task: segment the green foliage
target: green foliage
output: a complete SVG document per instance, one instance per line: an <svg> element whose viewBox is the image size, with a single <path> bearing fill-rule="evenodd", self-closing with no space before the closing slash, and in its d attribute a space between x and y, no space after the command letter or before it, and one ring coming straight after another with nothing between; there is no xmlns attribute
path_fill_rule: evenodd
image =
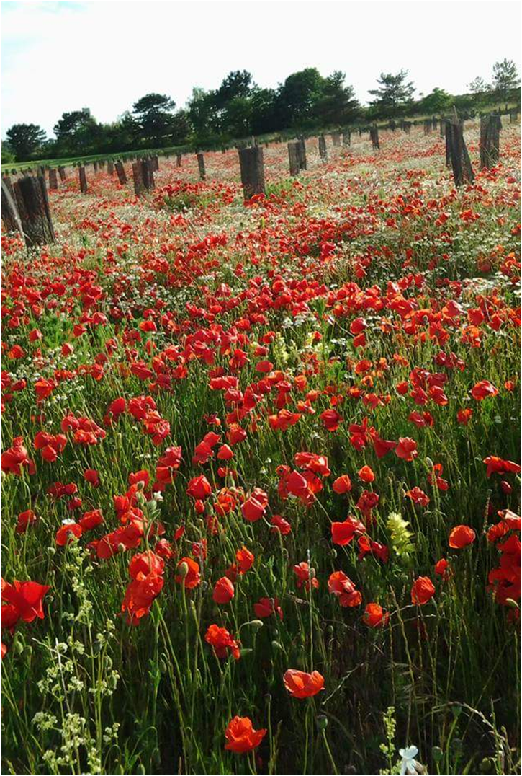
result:
<svg viewBox="0 0 522 776"><path fill-rule="evenodd" d="M430 114L439 114L449 110L453 104L454 98L442 89L435 87L430 94L426 95L419 103L419 110L423 113Z"/></svg>
<svg viewBox="0 0 522 776"><path fill-rule="evenodd" d="M46 138L45 132L39 125L31 124L15 124L7 131L6 136L9 146L17 161L29 159L41 148Z"/></svg>
<svg viewBox="0 0 522 776"><path fill-rule="evenodd" d="M391 118L404 115L406 111L411 105L415 88L412 81L407 81L408 71L402 69L398 74L382 73L377 80L379 85L377 89L369 90L370 94L374 95L376 99L370 103L373 109L372 114L377 117Z"/></svg>

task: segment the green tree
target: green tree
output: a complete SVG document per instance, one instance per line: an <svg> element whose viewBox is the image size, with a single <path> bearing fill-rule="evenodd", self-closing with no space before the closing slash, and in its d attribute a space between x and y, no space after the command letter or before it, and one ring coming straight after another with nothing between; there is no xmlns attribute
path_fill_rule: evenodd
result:
<svg viewBox="0 0 522 776"><path fill-rule="evenodd" d="M282 123L282 127L286 127L302 125L313 118L315 105L322 95L324 80L316 68L308 68L289 75L279 90L278 101Z"/></svg>
<svg viewBox="0 0 522 776"><path fill-rule="evenodd" d="M503 61L497 62L493 65L493 88L499 99L506 100L510 97L510 92L520 86L520 80L515 62L511 60L504 59Z"/></svg>
<svg viewBox="0 0 522 776"><path fill-rule="evenodd" d="M192 95L188 103L188 116L196 141L202 142L216 136L219 132L219 116L215 98L215 92L208 92L198 87L194 87L192 91Z"/></svg>
<svg viewBox="0 0 522 776"><path fill-rule="evenodd" d="M346 74L340 71L334 71L331 75L323 79L321 90L314 107L314 114L319 125L339 125L347 123L355 118L359 111L359 103L355 97L354 87L344 85Z"/></svg>
<svg viewBox="0 0 522 776"><path fill-rule="evenodd" d="M167 143L173 130L172 113L176 103L167 95L155 93L149 93L138 100L133 106L133 113L136 118L136 127L139 133L140 144L147 146L161 147Z"/></svg>
<svg viewBox="0 0 522 776"><path fill-rule="evenodd" d="M100 128L91 113L89 108L83 108L79 110L63 113L53 130L56 137L56 148L58 153L64 155L83 152L84 153L94 152L96 149L96 144L100 137Z"/></svg>
<svg viewBox="0 0 522 776"><path fill-rule="evenodd" d="M15 156L17 161L24 161L29 159L37 153L46 139L45 131L38 125L32 124L14 124L6 133L6 137L10 147Z"/></svg>
<svg viewBox="0 0 522 776"><path fill-rule="evenodd" d="M430 94L426 95L419 103L419 109L422 113L431 114L442 113L451 108L454 102L454 97L441 88L435 87Z"/></svg>
<svg viewBox="0 0 522 776"><path fill-rule="evenodd" d="M251 124L253 134L257 135L276 131L282 127L279 114L276 90L255 88L250 99L251 107Z"/></svg>
<svg viewBox="0 0 522 776"><path fill-rule="evenodd" d="M468 84L468 88L471 93L477 95L483 94L488 92L491 90L491 86L479 75Z"/></svg>
<svg viewBox="0 0 522 776"><path fill-rule="evenodd" d="M253 86L253 78L250 72L245 70L241 71L231 71L223 80L220 87L215 94L215 100L218 108L222 108L226 107L227 103L236 98L245 98L249 97Z"/></svg>
<svg viewBox="0 0 522 776"><path fill-rule="evenodd" d="M1 141L1 160L3 164L9 163L15 161L15 155L12 149L6 141Z"/></svg>
<svg viewBox="0 0 522 776"><path fill-rule="evenodd" d="M377 98L369 104L375 109L373 112L376 117L394 117L403 114L407 107L411 106L413 96L415 89L413 82L407 81L408 71L401 70L398 74L382 73L377 80L379 85L377 89L370 90L370 94L374 95Z"/></svg>

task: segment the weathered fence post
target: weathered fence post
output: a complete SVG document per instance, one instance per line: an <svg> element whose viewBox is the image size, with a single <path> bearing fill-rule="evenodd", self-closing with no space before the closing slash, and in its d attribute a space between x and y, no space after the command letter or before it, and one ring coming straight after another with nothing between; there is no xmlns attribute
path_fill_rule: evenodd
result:
<svg viewBox="0 0 522 776"><path fill-rule="evenodd" d="M481 116L480 123L480 169L493 167L499 161L500 137L500 131L502 127L500 116L495 114L490 114L485 116Z"/></svg>
<svg viewBox="0 0 522 776"><path fill-rule="evenodd" d="M23 231L20 219L16 208L15 195L13 185L8 175L2 176L1 183L1 217L7 233L17 231L21 233Z"/></svg>
<svg viewBox="0 0 522 776"><path fill-rule="evenodd" d="M463 123L456 117L446 121L446 160L448 160L448 155L452 166L455 185L459 186L465 183L473 183L474 176L469 156L463 134Z"/></svg>
<svg viewBox="0 0 522 776"><path fill-rule="evenodd" d="M78 166L79 176L80 189L81 193L86 194L87 192L87 180L86 176L85 167L82 165Z"/></svg>
<svg viewBox="0 0 522 776"><path fill-rule="evenodd" d="M154 157L149 157L149 158L141 160L137 163L140 163L142 167L142 176L144 188L147 190L154 189L155 187L154 179L153 174L155 167Z"/></svg>
<svg viewBox="0 0 522 776"><path fill-rule="evenodd" d="M426 135L430 133L432 129L432 123L431 119L425 119L423 123L423 127L424 135Z"/></svg>
<svg viewBox="0 0 522 776"><path fill-rule="evenodd" d="M289 162L289 171L291 176L298 176L301 169L301 165L300 156L301 158L300 140L294 140L287 143Z"/></svg>
<svg viewBox="0 0 522 776"><path fill-rule="evenodd" d="M11 220L17 229L22 232L27 247L54 242L55 236L50 211L44 176L25 176L13 184L14 196L12 197L5 184L2 185L2 216L4 220L4 208L7 202L8 209L6 215L7 221Z"/></svg>
<svg viewBox="0 0 522 776"><path fill-rule="evenodd" d="M264 153L263 148L256 145L238 150L240 166L240 171L243 190L244 200L250 200L254 194L265 194L264 161Z"/></svg>
<svg viewBox="0 0 522 776"><path fill-rule="evenodd" d="M114 164L112 160L107 160L107 173L110 177L111 176L114 174Z"/></svg>
<svg viewBox="0 0 522 776"><path fill-rule="evenodd" d="M95 174L97 173L98 169L98 164L95 160L93 163L93 170Z"/></svg>
<svg viewBox="0 0 522 776"><path fill-rule="evenodd" d="M56 168L50 168L49 171L49 186L50 190L58 190L59 186L58 183L58 179L57 172Z"/></svg>
<svg viewBox="0 0 522 776"><path fill-rule="evenodd" d="M60 179L62 182L66 180L67 178L66 170L65 169L63 166L59 166L58 168L58 172Z"/></svg>
<svg viewBox="0 0 522 776"><path fill-rule="evenodd" d="M351 144L351 130L347 130L343 132L342 138L342 142L343 146L350 146Z"/></svg>
<svg viewBox="0 0 522 776"><path fill-rule="evenodd" d="M119 160L115 163L115 167L119 182L121 185L125 185L127 182L127 178L125 170L122 162Z"/></svg>
<svg viewBox="0 0 522 776"><path fill-rule="evenodd" d="M202 152L198 152L200 153L197 153L197 160L198 164L199 176L200 180L205 180L206 175L205 168L205 164L204 155Z"/></svg>
<svg viewBox="0 0 522 776"><path fill-rule="evenodd" d="M182 156L179 152L177 155L176 153L176 167L181 167L182 165Z"/></svg>
<svg viewBox="0 0 522 776"><path fill-rule="evenodd" d="M155 155L151 158L152 164L152 171L155 172L159 170L159 160L157 155Z"/></svg>
<svg viewBox="0 0 522 776"><path fill-rule="evenodd" d="M379 149L380 145L379 144L379 136L378 129L377 125L373 125L370 129L369 133L372 144L373 149Z"/></svg>
<svg viewBox="0 0 522 776"><path fill-rule="evenodd" d="M322 133L318 138L318 145L319 153L321 160L326 162L328 159L328 155L326 145L326 141L325 137Z"/></svg>
<svg viewBox="0 0 522 776"><path fill-rule="evenodd" d="M143 176L143 169L140 161L135 161L137 162L132 163L132 170L134 185L135 196L140 196L144 189Z"/></svg>

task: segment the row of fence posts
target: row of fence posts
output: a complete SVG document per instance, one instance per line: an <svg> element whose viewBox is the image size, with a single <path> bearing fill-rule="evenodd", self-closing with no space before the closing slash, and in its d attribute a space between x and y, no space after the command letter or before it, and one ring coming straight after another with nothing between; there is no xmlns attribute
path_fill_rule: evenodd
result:
<svg viewBox="0 0 522 776"><path fill-rule="evenodd" d="M28 246L43 244L55 241L45 180L45 167L39 167L36 176L30 175L21 178L13 183L8 174L2 177L2 218L7 231L21 231ZM452 169L455 186L474 183L474 174L463 133L463 122L455 113L452 117L426 119L423 125L424 133L428 134L440 123L440 135L445 138L446 165ZM250 145L237 145L244 198L249 201L253 195L265 193L264 154L263 147L253 137ZM502 127L499 113L480 116L480 169L489 168L498 163L500 155L500 131ZM155 188L154 173L159 169L158 156L150 156L131 163L136 197ZM287 143L290 176L296 177L307 168L306 139L302 136ZM120 186L128 183L127 175L122 161L107 160L107 173L112 176L116 172ZM67 180L67 171L62 165L48 170L49 190L58 190L58 178L63 182ZM331 133L333 147L351 146L351 130ZM87 193L88 189L85 165L77 164L80 192ZM328 154L325 135L318 135L318 150L321 161L328 162ZM206 176L204 152L198 151L196 155L200 180L205 180ZM375 124L368 130L373 149L379 149L379 129ZM400 128L409 135L411 122L401 121ZM104 168L104 161L93 163L94 172ZM176 157L176 167L182 167L182 155L178 153Z"/></svg>

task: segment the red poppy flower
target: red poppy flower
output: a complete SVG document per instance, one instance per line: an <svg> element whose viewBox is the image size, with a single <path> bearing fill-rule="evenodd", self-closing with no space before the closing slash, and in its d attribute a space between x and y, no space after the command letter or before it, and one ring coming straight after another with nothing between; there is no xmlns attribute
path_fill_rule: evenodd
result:
<svg viewBox="0 0 522 776"><path fill-rule="evenodd" d="M484 380L479 382L472 388L471 393L472 397L477 401L481 401L490 396L495 396L498 394L498 390L493 384L486 380Z"/></svg>
<svg viewBox="0 0 522 776"><path fill-rule="evenodd" d="M224 576L217 581L214 587L212 599L219 604L226 604L230 602L234 596L235 592L234 586L232 582L228 577Z"/></svg>
<svg viewBox="0 0 522 776"><path fill-rule="evenodd" d="M210 495L212 492L212 487L204 475L200 475L191 479L189 482L186 490L187 494L198 500L203 499Z"/></svg>
<svg viewBox="0 0 522 776"><path fill-rule="evenodd" d="M418 456L417 446L415 441L410 438L400 438L395 450L396 455L406 461L410 462Z"/></svg>
<svg viewBox="0 0 522 776"><path fill-rule="evenodd" d="M352 490L352 484L349 476L345 474L339 477L333 482L332 487L335 492L339 494L343 494Z"/></svg>
<svg viewBox="0 0 522 776"><path fill-rule="evenodd" d="M413 604L418 605L424 605L432 598L435 593L435 588L429 577L419 577L414 581L411 591L411 599Z"/></svg>
<svg viewBox="0 0 522 776"><path fill-rule="evenodd" d="M476 537L475 531L467 525L459 525L452 529L449 536L449 546L454 549L460 549L473 543Z"/></svg>
<svg viewBox="0 0 522 776"><path fill-rule="evenodd" d="M324 426L328 431L332 432L336 431L339 425L342 420L342 418L334 409L330 409L323 412L320 416Z"/></svg>
<svg viewBox="0 0 522 776"><path fill-rule="evenodd" d="M280 619L283 619L283 613L277 597L273 598L264 597L254 604L254 610L257 617L262 618L266 618L276 613Z"/></svg>
<svg viewBox="0 0 522 776"><path fill-rule="evenodd" d="M290 523L283 518L279 515L274 515L270 521L272 526L271 531L273 533L280 533L283 535L288 535L292 530Z"/></svg>
<svg viewBox="0 0 522 776"><path fill-rule="evenodd" d="M240 656L239 642L235 640L226 628L217 626L215 623L209 626L205 635L205 640L213 647L217 657L221 659L226 658L229 653L237 660Z"/></svg>
<svg viewBox="0 0 522 776"><path fill-rule="evenodd" d="M18 618L30 623L36 618L44 619L42 602L45 595L50 590L50 586L42 585L34 581L20 582L16 580L12 584L6 583L2 585L2 600L6 601L14 606L18 613Z"/></svg>
<svg viewBox="0 0 522 776"><path fill-rule="evenodd" d="M266 493L259 488L255 488L249 498L245 500L241 508L243 516L250 522L254 522L262 518L268 506L268 497Z"/></svg>
<svg viewBox="0 0 522 776"><path fill-rule="evenodd" d="M73 521L65 521L58 530L55 537L56 544L59 546L64 546L81 537L83 531L81 526L72 520Z"/></svg>
<svg viewBox="0 0 522 776"><path fill-rule="evenodd" d="M354 583L350 580L344 572L340 571L336 571L331 574L329 578L328 585L329 592L337 596L341 606L352 608L360 605L362 598L360 592L356 590Z"/></svg>
<svg viewBox="0 0 522 776"><path fill-rule="evenodd" d="M369 627L376 628L382 628L389 622L389 614L384 612L384 611L380 605L376 603L370 603L365 607L365 611L363 615L363 620Z"/></svg>
<svg viewBox="0 0 522 776"><path fill-rule="evenodd" d="M33 510L26 510L18 515L16 529L16 533L25 533L28 527L33 524L37 521L37 517Z"/></svg>
<svg viewBox="0 0 522 776"><path fill-rule="evenodd" d="M285 687L292 697L302 699L314 696L324 689L324 678L319 672L315 671L308 673L294 669L288 669L285 673L283 679Z"/></svg>
<svg viewBox="0 0 522 776"><path fill-rule="evenodd" d="M356 534L365 532L366 530L365 525L351 515L344 522L332 522L331 527L332 539L333 543L342 546L350 543Z"/></svg>
<svg viewBox="0 0 522 776"><path fill-rule="evenodd" d="M243 717L235 716L229 723L226 729L225 734L226 742L225 749L238 753L246 753L251 751L259 745L266 734L266 729L254 730L252 722L248 717Z"/></svg>
<svg viewBox="0 0 522 776"><path fill-rule="evenodd" d="M236 552L236 560L238 561L238 565L240 573L243 574L247 572L252 566L254 562L254 555L246 548L244 547Z"/></svg>
<svg viewBox="0 0 522 776"><path fill-rule="evenodd" d="M366 483L370 483L375 480L375 476L373 471L370 466L365 465L359 470L358 475L361 480Z"/></svg>

